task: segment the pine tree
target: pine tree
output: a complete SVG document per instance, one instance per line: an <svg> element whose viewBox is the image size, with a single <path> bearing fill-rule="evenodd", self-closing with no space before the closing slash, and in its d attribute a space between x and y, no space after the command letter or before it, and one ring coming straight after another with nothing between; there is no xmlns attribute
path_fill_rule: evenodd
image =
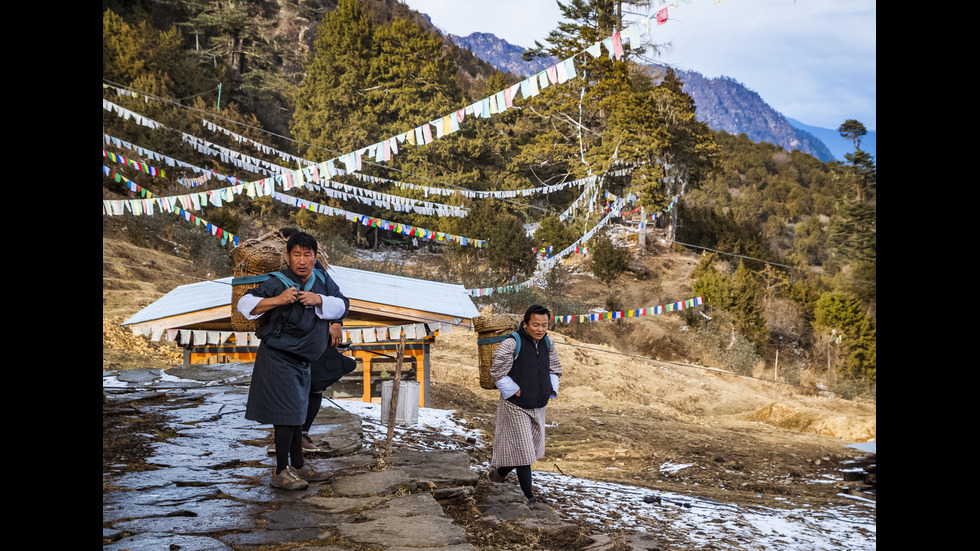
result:
<svg viewBox="0 0 980 551"><path fill-rule="evenodd" d="M692 274L693 290L699 296L703 296L707 305L724 310L728 310L730 304L729 285L728 277L718 271L715 265L717 258L717 253L704 253Z"/></svg>
<svg viewBox="0 0 980 551"><path fill-rule="evenodd" d="M861 138L863 138L867 133L866 127L861 122L854 119L848 119L837 129L841 136L841 137L849 140L853 143L855 150L859 150Z"/></svg>
<svg viewBox="0 0 980 551"><path fill-rule="evenodd" d="M624 156L624 160L631 160L638 167L634 169L642 204L650 212L658 212L664 209L674 196L683 196L690 190L699 188L716 167L717 146L709 127L695 118L695 105L693 99L682 90L682 84L672 69L668 68L661 83L650 92L650 97L646 102L652 115L648 115L646 120L630 129L635 138L624 137L624 141L634 144L644 139L649 140L649 150L639 149L632 159ZM673 241L676 237L678 210L671 211L669 239ZM655 141L646 137L656 135Z"/></svg>
<svg viewBox="0 0 980 551"><path fill-rule="evenodd" d="M837 129L842 138L849 140L854 144L854 153L845 154L845 159L850 163L855 187L855 201L864 201L868 193L875 190L876 184L876 171L874 158L868 153L860 149L861 138L866 135L867 131L863 123L853 119L848 119Z"/></svg>
<svg viewBox="0 0 980 551"><path fill-rule="evenodd" d="M853 174L856 201L864 201L872 198L876 189L876 168L874 158L868 153L862 150L858 149L852 154L845 154L845 158L851 165L850 167Z"/></svg>
<svg viewBox="0 0 980 551"><path fill-rule="evenodd" d="M541 248L552 246L555 252L560 252L575 241L574 233L561 221L557 217L552 215L542 219L535 233L535 241L538 247Z"/></svg>
<svg viewBox="0 0 980 551"><path fill-rule="evenodd" d="M760 299L761 288L758 282L742 261L736 270L729 290L730 296L730 303L729 310L734 316L736 330L752 342L758 345L764 342L767 332Z"/></svg>
<svg viewBox="0 0 980 551"><path fill-rule="evenodd" d="M844 199L840 202L828 229L827 245L836 251L840 258L846 262L853 261L876 262L876 208L866 203Z"/></svg>
<svg viewBox="0 0 980 551"><path fill-rule="evenodd" d="M536 256L533 250L533 242L524 229L521 219L513 214L508 213L501 202L493 199L475 202L467 218L461 219L457 227L465 234L490 241L488 247L480 251L487 259L494 271L494 281L499 284L512 282L515 277L526 278L532 274L536 265Z"/></svg>
<svg viewBox="0 0 980 551"><path fill-rule="evenodd" d="M103 79L129 86L138 81L153 82L154 90L137 88L146 92L159 93L165 97L196 94L205 77L199 68L185 67L180 34L175 27L165 31L158 31L144 21L131 25L110 9L103 12Z"/></svg>
<svg viewBox="0 0 980 551"><path fill-rule="evenodd" d="M650 75L629 61L643 50L627 45L622 60L612 60L604 55L588 60L585 70L584 94L573 87L556 87L541 96L548 104L542 108L556 126L579 121L584 129L570 128L574 133L554 131L539 142L572 159L583 154L595 173L605 172L614 167L625 165L632 168L633 187L640 193L641 205L651 212L663 211L673 195L682 195L687 189L698 187L714 167L714 158L717 148L707 125L696 120L693 99L683 92L674 72L668 69L659 86L654 86ZM597 41L621 30L623 2L611 0L573 0L566 4L560 3L564 20L549 35L550 49L538 44L537 53L548 53L562 58L580 52ZM672 218L670 238L674 237L676 218Z"/></svg>
<svg viewBox="0 0 980 551"><path fill-rule="evenodd" d="M628 270L630 261L629 252L624 248L615 246L607 236L603 235L595 238L590 248L590 266L596 278L606 284L610 283L620 274Z"/></svg>
<svg viewBox="0 0 980 551"><path fill-rule="evenodd" d="M605 55L594 58L587 54L575 56L578 78L572 83L544 88L539 95L527 103L532 112L526 116L538 119L542 124L528 140L522 151L521 160L535 166L535 172L543 181L554 176L570 174L580 177L590 172L597 174L606 171L611 163L616 144L597 150L607 141L604 132L619 96L628 92L633 83L630 66L626 61L633 51L626 45L624 59L614 60ZM533 55L551 55L561 59L580 53L597 41L606 38L615 32L615 3L609 0L572 0L567 3L558 3L564 17L556 29L549 33L547 48L538 43Z"/></svg>
<svg viewBox="0 0 980 551"><path fill-rule="evenodd" d="M370 108L374 114L385 137L408 130L442 116L459 107L462 99L455 82L455 69L442 52L442 37L424 31L414 23L404 19L396 19L377 28L374 33L375 55L371 61L371 89L364 93Z"/></svg>
<svg viewBox="0 0 980 551"><path fill-rule="evenodd" d="M815 311L815 325L817 329L828 333L833 332L841 338L841 346L846 355L844 374L857 377L865 377L876 380L876 329L874 321L863 312L860 301L852 295L844 293L826 293L817 300Z"/></svg>
<svg viewBox="0 0 980 551"><path fill-rule="evenodd" d="M372 138L377 142L380 134L379 123L370 111L364 94L367 88L372 88L371 62L376 53L374 38L374 25L362 9L358 0L341 0L337 8L325 17L319 28L314 47L307 60L304 78L298 93L291 128L295 140L312 144L304 156L314 160L324 160L370 144Z"/></svg>
<svg viewBox="0 0 980 551"><path fill-rule="evenodd" d="M233 97L253 109L274 111L269 104L284 105L297 81L296 67L300 64L294 45L284 43L285 39L276 33L279 5L268 0L178 0L190 17L179 24L186 34L193 36L194 46L186 52L201 65L221 64L226 70L223 82L225 93L224 102Z"/></svg>
<svg viewBox="0 0 980 551"><path fill-rule="evenodd" d="M495 222L495 230L491 236L487 254L492 267L502 272L508 280L513 276L527 277L532 274L536 265L536 260L532 249L533 242L524 229L523 225L517 217L506 213L500 213Z"/></svg>

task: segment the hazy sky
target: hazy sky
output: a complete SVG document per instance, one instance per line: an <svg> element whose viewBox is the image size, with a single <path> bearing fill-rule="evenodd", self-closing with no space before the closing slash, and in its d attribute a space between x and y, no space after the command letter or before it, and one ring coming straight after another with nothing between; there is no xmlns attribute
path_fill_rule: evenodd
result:
<svg viewBox="0 0 980 551"><path fill-rule="evenodd" d="M652 27L651 42L661 46L658 60L681 69L697 71L708 77L730 76L760 94L765 101L786 116L807 124L836 129L845 119L858 119L870 130L876 130L876 0L726 0L716 5L713 0L676 1L672 3L654 0L655 7L646 9L645 14L668 6L669 20L665 25ZM464 36L474 32L490 32L514 44L529 47L537 40L544 43L548 33L557 26L561 13L555 0L402 0L411 8L431 16L433 23L446 32ZM644 15L628 15L628 21L639 21Z"/></svg>

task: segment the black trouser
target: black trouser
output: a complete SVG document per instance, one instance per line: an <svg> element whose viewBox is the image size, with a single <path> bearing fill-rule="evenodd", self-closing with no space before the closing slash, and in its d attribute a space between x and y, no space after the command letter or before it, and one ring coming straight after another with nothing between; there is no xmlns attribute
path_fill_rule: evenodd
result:
<svg viewBox="0 0 980 551"><path fill-rule="evenodd" d="M302 426L298 425L274 425L274 436L276 448L276 475L287 468L291 461L294 468L299 469L303 467L304 463L302 453Z"/></svg>
<svg viewBox="0 0 980 551"><path fill-rule="evenodd" d="M531 468L529 464L524 466L510 467L498 467L497 470L498 474L502 477L506 477L512 470L516 469L521 488L526 498L530 499L533 497L532 490L532 485Z"/></svg>

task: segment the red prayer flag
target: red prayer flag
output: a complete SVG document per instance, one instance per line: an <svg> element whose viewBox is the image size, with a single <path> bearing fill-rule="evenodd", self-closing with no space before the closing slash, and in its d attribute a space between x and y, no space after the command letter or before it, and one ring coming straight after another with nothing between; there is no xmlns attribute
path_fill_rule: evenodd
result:
<svg viewBox="0 0 980 551"><path fill-rule="evenodd" d="M624 51L621 38L620 33L615 33L612 37L613 52L616 59L618 60L622 58L624 54Z"/></svg>

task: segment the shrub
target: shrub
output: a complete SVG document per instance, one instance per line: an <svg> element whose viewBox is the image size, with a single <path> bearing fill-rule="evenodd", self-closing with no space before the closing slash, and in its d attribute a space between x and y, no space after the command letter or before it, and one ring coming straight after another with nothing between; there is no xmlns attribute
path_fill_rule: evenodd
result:
<svg viewBox="0 0 980 551"><path fill-rule="evenodd" d="M731 333L725 334L709 329L705 329L695 332L695 339L699 345L710 359L721 364L726 369L742 375L751 375L754 369L763 359L755 352L755 345L739 333Z"/></svg>
<svg viewBox="0 0 980 551"><path fill-rule="evenodd" d="M864 313L860 302L853 294L835 293L824 293L816 302L814 326L826 333L835 332L842 337L841 346L846 356L844 374L855 377L866 377L874 381L876 377L876 327L874 321Z"/></svg>
<svg viewBox="0 0 980 551"><path fill-rule="evenodd" d="M534 235L535 241L538 247L542 247L553 246L555 252L559 252L573 243L575 239L574 233L562 222L555 216L548 216L541 220L540 224Z"/></svg>
<svg viewBox="0 0 980 551"><path fill-rule="evenodd" d="M628 270L630 258L628 251L624 248L615 246L607 236L601 236L595 239L591 248L590 267L595 277L604 283L610 283L620 274Z"/></svg>
<svg viewBox="0 0 980 551"><path fill-rule="evenodd" d="M828 386L829 390L848 400L852 400L857 397L862 397L876 399L876 382L865 378L840 377Z"/></svg>
<svg viewBox="0 0 980 551"><path fill-rule="evenodd" d="M558 296L563 294L569 282L569 271L560 265L557 265L544 275L548 293L551 296Z"/></svg>

